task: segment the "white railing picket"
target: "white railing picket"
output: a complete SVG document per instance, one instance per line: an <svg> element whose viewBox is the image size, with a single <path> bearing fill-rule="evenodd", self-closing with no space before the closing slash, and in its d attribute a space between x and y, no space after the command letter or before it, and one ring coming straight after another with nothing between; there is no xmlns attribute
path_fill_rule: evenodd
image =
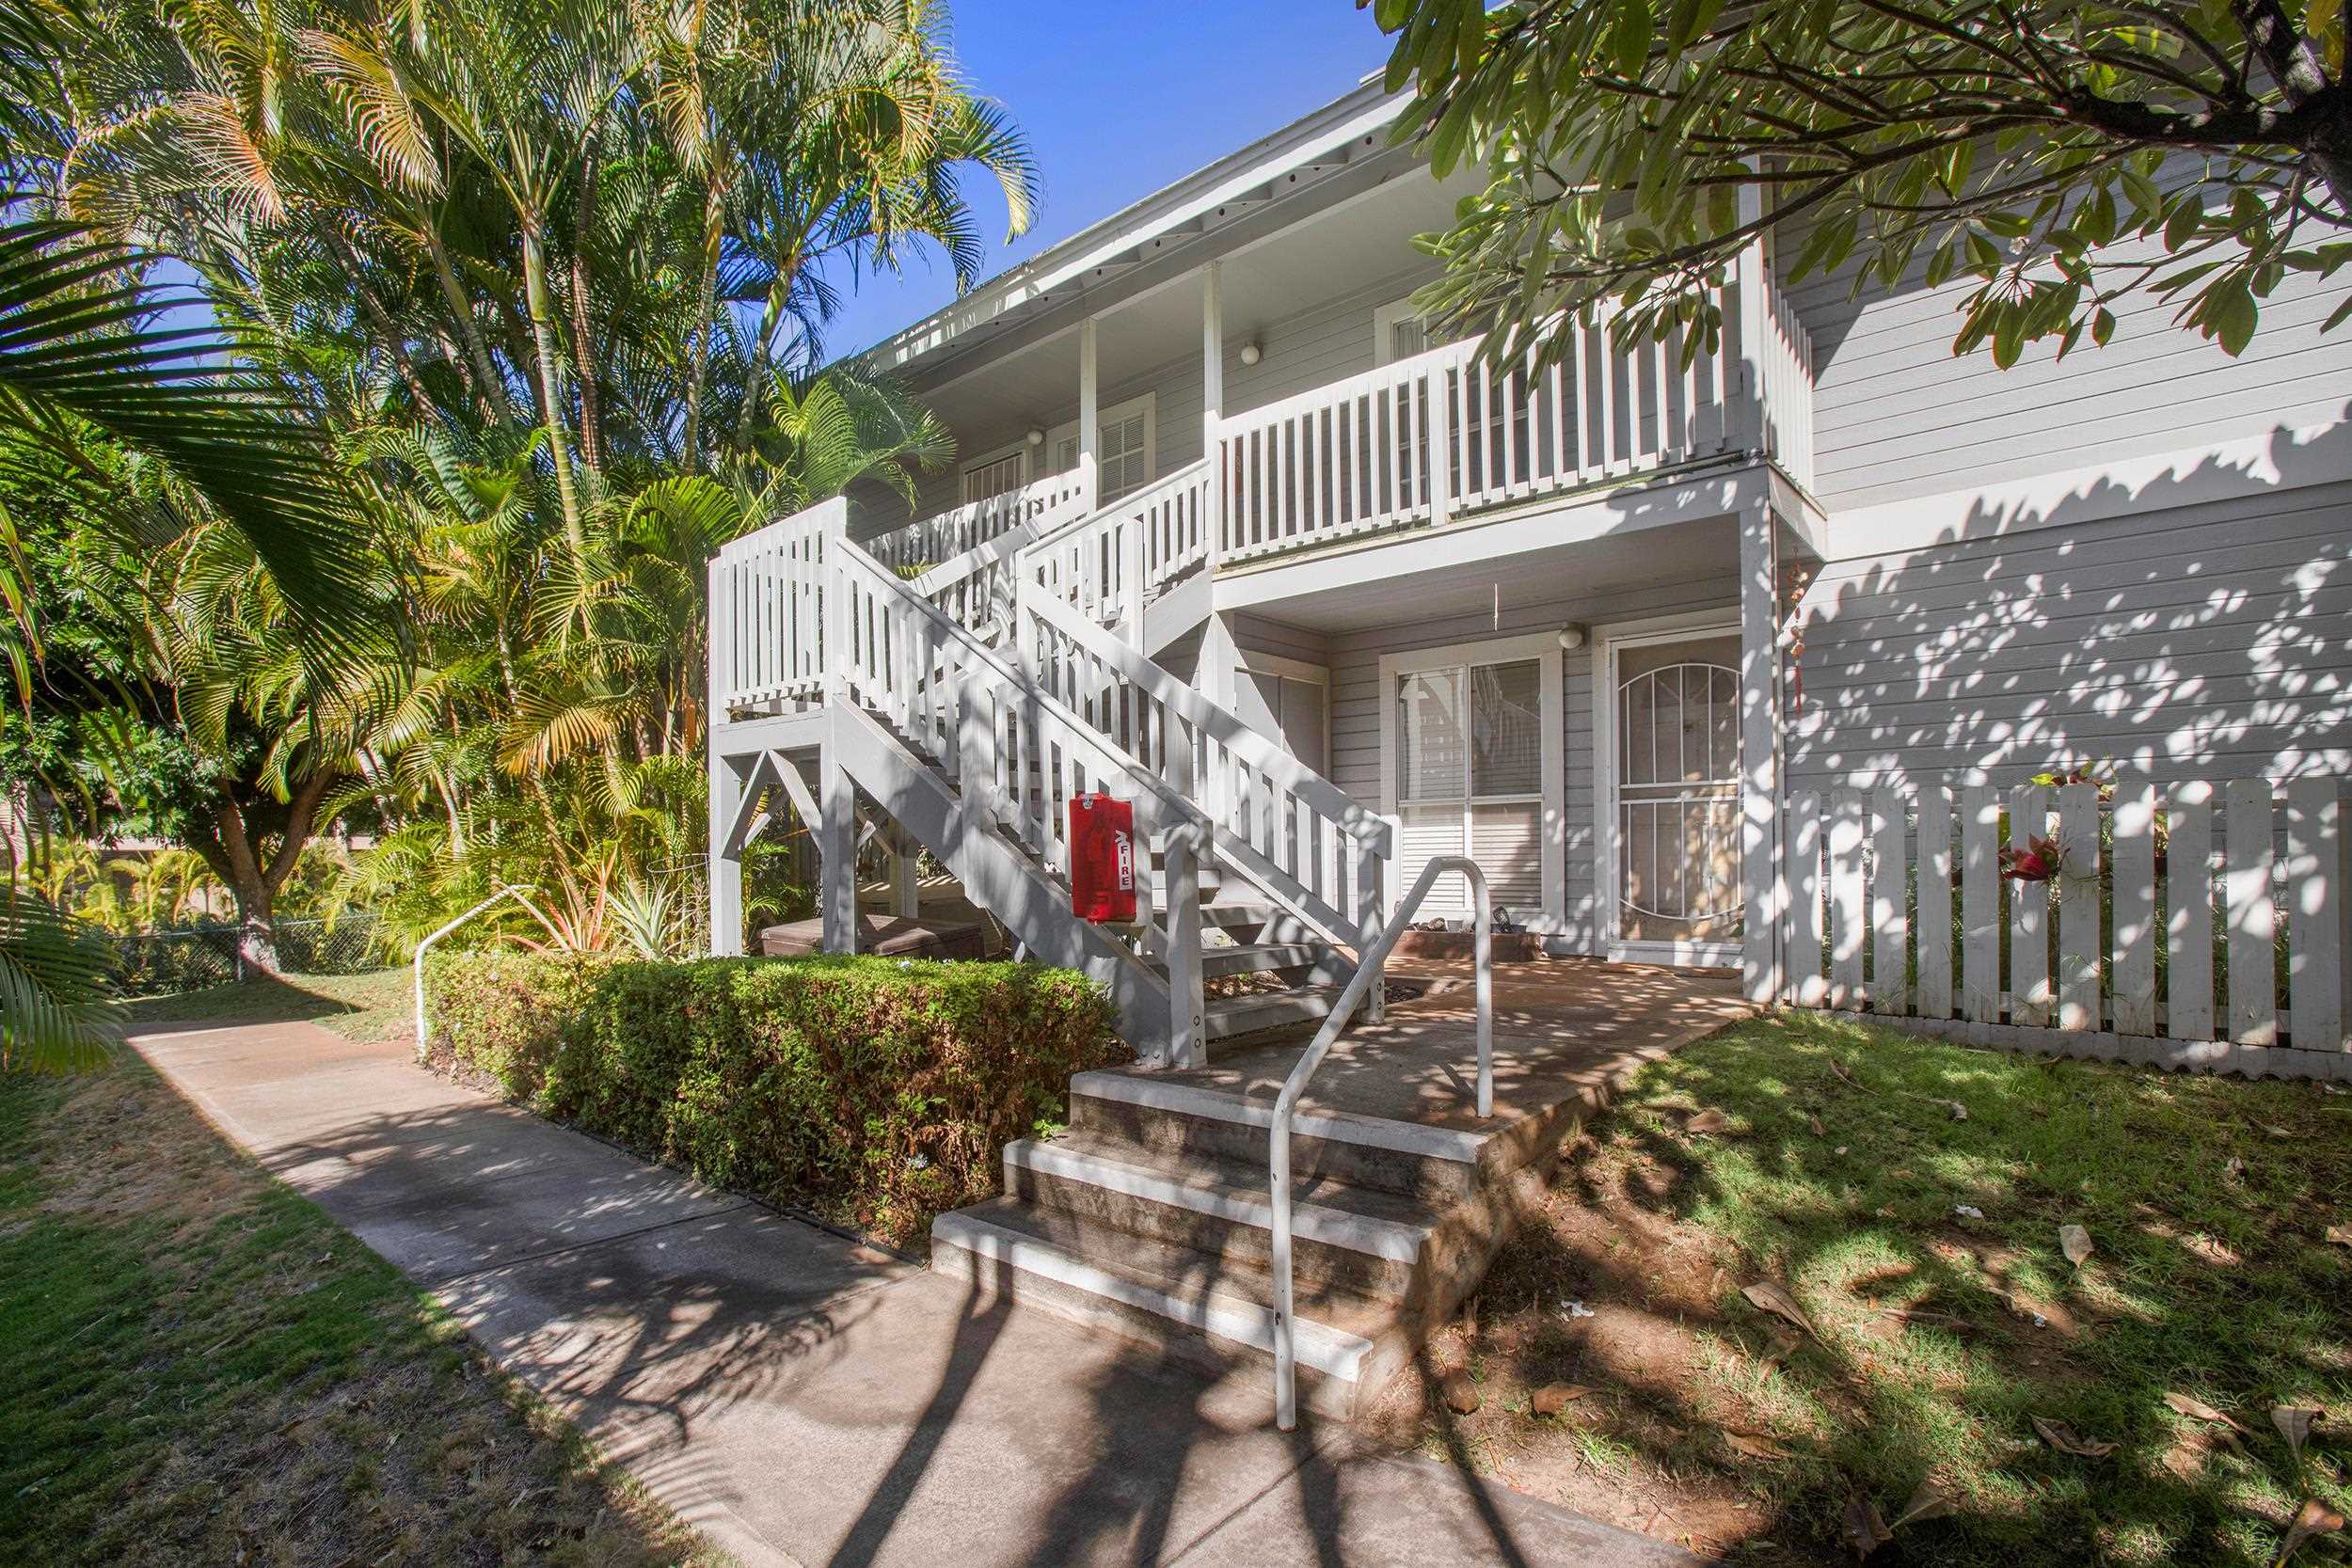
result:
<svg viewBox="0 0 2352 1568"><path fill-rule="evenodd" d="M2057 791L2060 840L2067 863L2057 880L2058 972L2056 980L2058 1028L2086 1031L2101 1026L2101 897L2102 879L2098 785L2083 783L2065 784Z"/></svg>
<svg viewBox="0 0 2352 1568"><path fill-rule="evenodd" d="M2287 785L2286 881L2289 902L2289 1030L2294 1045L2305 1051L2342 1051L2346 1047L2348 937L2352 937L2352 908L2346 904L2345 805L2343 784L2334 779L2305 779Z"/></svg>
<svg viewBox="0 0 2352 1568"><path fill-rule="evenodd" d="M1970 786L1962 793L1962 916L1963 926L1962 1013L1968 1021L1990 1024L1999 1021L2002 988L1999 919L1999 796L1989 786Z"/></svg>
<svg viewBox="0 0 2352 1568"><path fill-rule="evenodd" d="M2216 992L2213 964L2213 788L2208 783L2191 782L2168 790L2167 953L2165 1034L2170 1037L2203 1039L2213 1037L2216 1016Z"/></svg>
<svg viewBox="0 0 2352 1568"><path fill-rule="evenodd" d="M1873 850L1871 888L1872 970L1867 998L1872 1012L1894 1014L1909 1012L1908 951L1909 858L1907 851L1907 808L1900 790L1883 784L1872 796L1870 832Z"/></svg>
<svg viewBox="0 0 2352 1568"><path fill-rule="evenodd" d="M1843 789L1833 792L1829 831L1829 881L1831 915L1831 958L1829 1006L1840 1009L1859 1009L1863 1002L1864 954L1867 942L1865 845L1866 801L1858 790Z"/></svg>
<svg viewBox="0 0 2352 1568"><path fill-rule="evenodd" d="M2228 952L2226 981L2230 1037L2241 1045L2275 1045L2278 1021L2275 988L2274 807L2271 784L2264 779L2230 780L2225 787L2224 885Z"/></svg>
<svg viewBox="0 0 2352 1568"><path fill-rule="evenodd" d="M1790 900L1789 936L1788 945L1790 1000L1803 1006L1820 1007L1829 1001L1829 984L1824 972L1820 872L1822 823L1819 795L1799 792L1788 799L1788 878Z"/></svg>
<svg viewBox="0 0 2352 1568"><path fill-rule="evenodd" d="M2019 879L2009 882L2010 927L2008 992L2010 1022L2033 1026L2047 1025L2053 1015L2049 957L2050 882ZM2017 851L2027 850L2030 838L2049 836L2050 791L2046 786L2028 784L2016 787L2010 794L2008 846Z"/></svg>
<svg viewBox="0 0 2352 1568"><path fill-rule="evenodd" d="M1916 1010L1923 1017L1945 1018L1952 1015L1954 961L1953 797L1948 785L1924 788L1918 798L1917 893L1915 917L1917 960Z"/></svg>
<svg viewBox="0 0 2352 1568"><path fill-rule="evenodd" d="M2156 930L2155 792L2152 784L2120 782L2114 795L2111 869L2113 941L2113 1026L2118 1034L2147 1037L2157 1033L2155 977Z"/></svg>

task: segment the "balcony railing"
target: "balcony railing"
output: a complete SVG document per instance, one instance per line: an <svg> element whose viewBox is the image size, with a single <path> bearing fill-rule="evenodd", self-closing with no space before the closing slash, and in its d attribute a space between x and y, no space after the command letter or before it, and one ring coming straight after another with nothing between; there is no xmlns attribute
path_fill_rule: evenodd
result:
<svg viewBox="0 0 2352 1568"><path fill-rule="evenodd" d="M1620 350L1609 342L1609 317L1566 328L1565 351L1546 366L1533 353L1508 364L1481 359L1478 339L1458 342L1231 418L1219 429L1226 483L1218 556L1230 562L1418 523L1444 522L1470 511L1636 477L1720 456L1760 452L1771 455L1803 485L1811 483L1811 353L1801 322L1767 276L1723 290L1725 327L1714 349L1674 336Z"/></svg>

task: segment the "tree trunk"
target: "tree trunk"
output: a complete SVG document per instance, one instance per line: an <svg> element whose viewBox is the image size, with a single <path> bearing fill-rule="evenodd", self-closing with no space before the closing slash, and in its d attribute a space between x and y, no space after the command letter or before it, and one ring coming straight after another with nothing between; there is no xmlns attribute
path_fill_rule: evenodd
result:
<svg viewBox="0 0 2352 1568"><path fill-rule="evenodd" d="M723 230L723 191L715 174L706 183L702 270L699 285L697 329L687 390L682 463L683 472L690 476L697 472L702 404L714 344L717 280Z"/></svg>
<svg viewBox="0 0 2352 1568"><path fill-rule="evenodd" d="M554 340L555 327L548 288L543 229L536 215L526 215L522 228L527 308L541 382L542 422L548 440L566 540L575 568L584 565L586 550L585 537L572 469L569 441L564 422L560 375Z"/></svg>
<svg viewBox="0 0 2352 1568"><path fill-rule="evenodd" d="M443 297L457 324L482 386L485 411L501 427L511 424L512 413L505 395L505 389L474 318L471 301L462 287L449 255L433 222L427 220L421 227Z"/></svg>
<svg viewBox="0 0 2352 1568"><path fill-rule="evenodd" d="M581 454L590 470L600 472L603 465L596 356L590 320L590 281L587 254L595 216L599 167L593 150L586 159L569 262L570 306L579 384Z"/></svg>
<svg viewBox="0 0 2352 1568"><path fill-rule="evenodd" d="M245 974L262 974L276 975L281 973L279 957L277 946L271 894L266 885L257 881L247 885L242 881L231 888L238 906L238 958Z"/></svg>

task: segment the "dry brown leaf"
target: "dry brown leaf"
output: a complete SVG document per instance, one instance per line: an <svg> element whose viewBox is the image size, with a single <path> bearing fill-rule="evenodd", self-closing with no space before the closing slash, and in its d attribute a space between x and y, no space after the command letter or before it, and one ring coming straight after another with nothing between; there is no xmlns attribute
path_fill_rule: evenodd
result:
<svg viewBox="0 0 2352 1568"><path fill-rule="evenodd" d="M1722 1434L1726 1445L1738 1453L1761 1460L1781 1460L1789 1457L1789 1450L1771 1439L1726 1432Z"/></svg>
<svg viewBox="0 0 2352 1568"><path fill-rule="evenodd" d="M1900 1513L1891 1524L1890 1529L1898 1529L1910 1523L1951 1515L1955 1511L1954 1503L1931 1481L1923 1481Z"/></svg>
<svg viewBox="0 0 2352 1568"><path fill-rule="evenodd" d="M1826 1136L1825 1126L1818 1115L1808 1115L1808 1124L1811 1134L1819 1139Z"/></svg>
<svg viewBox="0 0 2352 1568"><path fill-rule="evenodd" d="M1876 1505L1862 1498L1856 1498L1849 1503L1844 1513L1844 1534L1859 1559L1866 1559L1894 1539Z"/></svg>
<svg viewBox="0 0 2352 1568"><path fill-rule="evenodd" d="M1446 1406L1456 1414L1467 1415L1474 1413L1482 1406L1482 1397L1475 1384L1466 1371L1457 1369L1445 1374L1441 1382L1441 1391Z"/></svg>
<svg viewBox="0 0 2352 1568"><path fill-rule="evenodd" d="M2331 1225L2327 1227L2326 1240L2332 1243L2352 1247L2352 1226Z"/></svg>
<svg viewBox="0 0 2352 1568"><path fill-rule="evenodd" d="M2037 1415L2029 1418L2034 1428L2048 1445L2058 1451L2080 1457L2102 1458L2116 1452L2118 1445L2114 1443L2082 1439L2065 1423L2049 1420Z"/></svg>
<svg viewBox="0 0 2352 1568"><path fill-rule="evenodd" d="M2344 1514L2313 1498L2304 1500L2296 1513L2280 1551L2273 1562L2273 1568L2279 1568L2308 1540L2315 1536L2343 1530L2347 1523Z"/></svg>
<svg viewBox="0 0 2352 1568"><path fill-rule="evenodd" d="M1773 1281L1762 1280L1743 1288L1743 1295L1756 1307L1780 1317L1809 1336L1818 1337L1804 1310L1789 1292Z"/></svg>
<svg viewBox="0 0 2352 1568"><path fill-rule="evenodd" d="M2270 1414L2273 1424L2289 1445L2293 1456L2299 1464L2303 1449L2310 1436L2313 1424L2324 1413L2314 1408L2278 1406L2271 1409Z"/></svg>
<svg viewBox="0 0 2352 1568"><path fill-rule="evenodd" d="M1536 1390L1531 1398L1531 1412L1538 1418L1558 1415L1571 1403L1588 1397L1598 1391L1595 1386L1581 1385L1549 1384Z"/></svg>
<svg viewBox="0 0 2352 1568"><path fill-rule="evenodd" d="M2168 1392L2164 1398L2167 1404L2182 1416L2194 1419L2218 1423L2242 1433L2248 1430L2227 1414L2205 1402L2191 1396L2176 1392Z"/></svg>
<svg viewBox="0 0 2352 1568"><path fill-rule="evenodd" d="M1708 1134L1722 1132L1729 1126L1728 1119L1718 1110L1710 1108L1692 1117L1685 1122L1683 1130L1688 1134Z"/></svg>
<svg viewBox="0 0 2352 1568"><path fill-rule="evenodd" d="M2088 1230L2078 1224L2069 1224L2059 1227L2058 1235L2062 1253L2070 1263L2078 1268L2095 1250Z"/></svg>
<svg viewBox="0 0 2352 1568"><path fill-rule="evenodd" d="M1963 1121L1969 1119L1967 1108L1964 1103L1957 1101L1944 1101L1939 1102L1946 1106L1953 1121Z"/></svg>

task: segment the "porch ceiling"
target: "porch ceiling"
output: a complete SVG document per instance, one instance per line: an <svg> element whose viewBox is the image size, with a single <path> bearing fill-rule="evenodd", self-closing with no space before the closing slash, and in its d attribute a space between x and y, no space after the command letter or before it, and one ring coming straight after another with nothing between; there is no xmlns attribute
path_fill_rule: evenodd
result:
<svg viewBox="0 0 2352 1568"><path fill-rule="evenodd" d="M1503 551L1485 551L1476 527L1424 533L1410 553L1390 546L1287 565L1277 564L1219 579L1216 601L1219 610L1238 609L1327 635L1489 612L1499 588L1503 613L1528 605L1574 600L1650 584L1719 579L1727 598L1736 594L1739 555L1737 518L1720 514Z"/></svg>
<svg viewBox="0 0 2352 1568"><path fill-rule="evenodd" d="M1447 225L1460 183L1441 184L1416 163L1363 193L1222 257L1226 341L1230 350L1311 309L1425 269L1408 246L1409 235ZM1023 344L1008 334L996 353L935 380L917 373L910 384L942 419L958 431L1014 429L1065 418L1078 397L1078 325L1089 312L1083 309ZM1196 362L1201 347L1201 265L1212 254L1205 246L1182 269L1127 293L1105 285L1096 307L1099 383L1106 394L1165 366Z"/></svg>

